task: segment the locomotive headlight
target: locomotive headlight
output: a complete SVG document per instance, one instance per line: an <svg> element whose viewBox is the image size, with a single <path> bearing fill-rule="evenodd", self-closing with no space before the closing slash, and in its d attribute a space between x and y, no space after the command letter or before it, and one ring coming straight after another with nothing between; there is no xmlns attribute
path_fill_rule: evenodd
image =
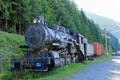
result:
<svg viewBox="0 0 120 80"><path fill-rule="evenodd" d="M33 19L33 23L37 23L37 19L35 19L37 18Z"/></svg>
<svg viewBox="0 0 120 80"><path fill-rule="evenodd" d="M40 23L40 22L44 23L44 17L42 16L38 16L37 18L33 19L33 23Z"/></svg>

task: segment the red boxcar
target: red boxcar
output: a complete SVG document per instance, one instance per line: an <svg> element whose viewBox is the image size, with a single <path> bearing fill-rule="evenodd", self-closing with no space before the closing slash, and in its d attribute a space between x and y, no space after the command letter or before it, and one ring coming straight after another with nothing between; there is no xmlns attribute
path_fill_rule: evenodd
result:
<svg viewBox="0 0 120 80"><path fill-rule="evenodd" d="M94 47L94 56L97 56L95 57L102 55L104 52L104 46L96 42L90 42L89 44L93 45Z"/></svg>

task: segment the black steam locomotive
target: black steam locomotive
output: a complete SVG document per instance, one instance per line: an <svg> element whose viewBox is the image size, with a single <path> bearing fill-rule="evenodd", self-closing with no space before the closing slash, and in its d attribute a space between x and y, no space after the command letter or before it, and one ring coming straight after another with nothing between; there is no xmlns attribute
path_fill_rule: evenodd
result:
<svg viewBox="0 0 120 80"><path fill-rule="evenodd" d="M33 24L28 28L25 34L25 38L27 45L23 46L20 46L20 48L24 48L24 53L25 53L23 57L19 59L13 58L12 57L11 64L11 70L14 71L22 71L28 69L29 71L33 71L37 72L42 71L46 71L50 70L55 67L62 66L73 62L77 62L77 63L81 62L86 59L87 55L87 39L82 36L82 35L78 33L68 29L62 26L59 26L55 24L49 27L46 24L43 17L40 16L35 19ZM92 52L91 55L93 55Z"/></svg>

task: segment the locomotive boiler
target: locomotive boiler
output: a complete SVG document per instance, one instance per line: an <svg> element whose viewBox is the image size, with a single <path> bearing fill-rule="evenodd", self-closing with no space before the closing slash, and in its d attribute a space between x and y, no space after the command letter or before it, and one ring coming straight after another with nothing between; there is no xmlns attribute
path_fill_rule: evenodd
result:
<svg viewBox="0 0 120 80"><path fill-rule="evenodd" d="M11 61L11 70L14 71L22 71L28 69L26 70L33 71L46 71L50 70L55 67L61 66L74 62L79 62L83 61L86 57L86 49L87 39L85 38L80 34L76 32L70 30L62 26L57 25L55 24L51 26L46 26L48 25L44 22L44 18L40 16L35 19L33 25L32 23L26 31L25 35L26 45L22 46L19 47L22 48L23 48L25 53L23 57L18 59L13 57Z"/></svg>

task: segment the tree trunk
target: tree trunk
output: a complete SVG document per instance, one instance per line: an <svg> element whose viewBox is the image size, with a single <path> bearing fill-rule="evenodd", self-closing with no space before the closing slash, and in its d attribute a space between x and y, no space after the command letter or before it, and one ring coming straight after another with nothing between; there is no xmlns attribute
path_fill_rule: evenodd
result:
<svg viewBox="0 0 120 80"><path fill-rule="evenodd" d="M19 29L19 34L21 34L21 24L20 22Z"/></svg>
<svg viewBox="0 0 120 80"><path fill-rule="evenodd" d="M14 33L16 33L16 24L14 24Z"/></svg>
<svg viewBox="0 0 120 80"><path fill-rule="evenodd" d="M5 28L6 30L8 26L8 22L6 17L5 22Z"/></svg>

